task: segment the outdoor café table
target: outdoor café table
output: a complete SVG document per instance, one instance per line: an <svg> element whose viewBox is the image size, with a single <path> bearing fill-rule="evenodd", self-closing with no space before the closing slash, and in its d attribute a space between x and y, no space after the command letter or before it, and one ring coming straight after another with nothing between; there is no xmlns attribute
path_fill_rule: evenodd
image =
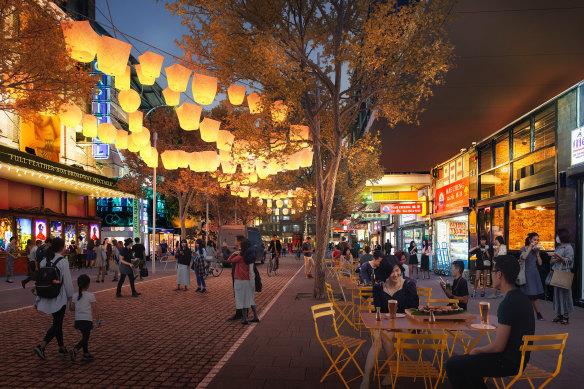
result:
<svg viewBox="0 0 584 389"><path fill-rule="evenodd" d="M375 321L376 313L361 313L361 319L364 324L371 332L373 338L376 354L376 367L378 364L379 342L380 336L385 336L389 341L393 342L390 338L382 334L381 330L405 331L409 332L418 331L428 332L433 331L443 331L452 335L456 338L458 331L479 331L475 340L468 346L461 342L465 348L465 354L469 353L475 346L484 333L488 331L494 331L495 327L484 329L477 329L472 327L473 321L457 320L438 320L434 323L430 323L422 319L417 319L407 316L394 319L390 319L386 313L381 314L381 321ZM380 372L394 355L389 355L386 361L379 369Z"/></svg>

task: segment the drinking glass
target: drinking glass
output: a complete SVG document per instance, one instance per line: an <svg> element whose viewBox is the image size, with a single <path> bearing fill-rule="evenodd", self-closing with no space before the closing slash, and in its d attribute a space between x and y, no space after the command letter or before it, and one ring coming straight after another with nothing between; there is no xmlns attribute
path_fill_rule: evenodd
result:
<svg viewBox="0 0 584 389"><path fill-rule="evenodd" d="M481 324L486 325L488 325L488 316L490 307L490 303L488 302L481 301L479 304L479 308L481 321Z"/></svg>
<svg viewBox="0 0 584 389"><path fill-rule="evenodd" d="M388 303L388 308L391 320L396 318L398 303L398 301L396 300L389 300Z"/></svg>

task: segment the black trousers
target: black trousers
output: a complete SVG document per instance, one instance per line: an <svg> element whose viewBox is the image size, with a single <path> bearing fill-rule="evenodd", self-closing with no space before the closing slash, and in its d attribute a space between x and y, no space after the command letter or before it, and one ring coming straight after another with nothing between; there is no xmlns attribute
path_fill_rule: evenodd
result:
<svg viewBox="0 0 584 389"><path fill-rule="evenodd" d="M56 312L52 313L53 321L52 325L47 332L44 338L44 342L48 343L55 337L56 337L59 347L64 347L63 336L63 321L66 309L66 304L61 309Z"/></svg>
<svg viewBox="0 0 584 389"><path fill-rule="evenodd" d="M36 262L32 261L28 261L27 266L28 267L27 271L28 271L27 277L24 281L23 279L23 284L25 285L30 281L36 280L37 273L36 270Z"/></svg>
<svg viewBox="0 0 584 389"><path fill-rule="evenodd" d="M82 338L75 347L76 351L82 348L84 353L88 355L88 342L90 337L90 333L93 327L93 323L90 321L84 320L75 321L75 328L79 330L82 334Z"/></svg>
<svg viewBox="0 0 584 389"><path fill-rule="evenodd" d="M487 354L467 355L455 355L446 362L446 370L452 389L486 389L487 387L484 381L484 377L506 377L516 375L519 370L519 365L509 361L504 358L501 353L485 353Z"/></svg>
<svg viewBox="0 0 584 389"><path fill-rule="evenodd" d="M132 294L135 294L136 292L134 284L135 280L134 274L126 275L128 274L121 274L117 287L117 295L121 294L121 288L124 283L127 276L129 279L130 284L132 292Z"/></svg>

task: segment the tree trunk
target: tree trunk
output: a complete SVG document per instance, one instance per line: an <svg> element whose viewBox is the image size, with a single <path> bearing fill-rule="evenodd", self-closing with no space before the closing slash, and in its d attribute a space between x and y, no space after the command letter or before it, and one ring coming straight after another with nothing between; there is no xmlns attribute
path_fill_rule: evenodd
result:
<svg viewBox="0 0 584 389"><path fill-rule="evenodd" d="M179 205L179 216L181 232L181 240L186 238L186 222L185 224L186 218L185 201L181 195L177 196Z"/></svg>

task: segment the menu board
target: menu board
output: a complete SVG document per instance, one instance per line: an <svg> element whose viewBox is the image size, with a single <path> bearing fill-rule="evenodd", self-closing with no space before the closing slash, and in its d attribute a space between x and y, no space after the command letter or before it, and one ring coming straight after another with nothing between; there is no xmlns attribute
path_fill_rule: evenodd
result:
<svg viewBox="0 0 584 389"><path fill-rule="evenodd" d="M42 220L36 220L35 223L35 239L37 240L41 240L44 242L47 238L47 230L46 221Z"/></svg>
<svg viewBox="0 0 584 389"><path fill-rule="evenodd" d="M12 236L12 219L10 218L0 218L0 250L5 250Z"/></svg>
<svg viewBox="0 0 584 389"><path fill-rule="evenodd" d="M26 249L26 243L28 239L32 239L32 226L31 219L19 218L21 219L17 219L17 229L16 229L18 244L21 249Z"/></svg>
<svg viewBox="0 0 584 389"><path fill-rule="evenodd" d="M53 221L51 223L51 227L50 234L51 238L61 238L62 234L62 224L61 222Z"/></svg>
<svg viewBox="0 0 584 389"><path fill-rule="evenodd" d="M65 240L66 244L68 244L72 241L76 240L76 236L75 225L74 223L65 223Z"/></svg>
<svg viewBox="0 0 584 389"><path fill-rule="evenodd" d="M449 233L452 237L452 235L457 236L462 236L466 237L468 233L468 227L467 223L463 222L453 222L449 223Z"/></svg>

